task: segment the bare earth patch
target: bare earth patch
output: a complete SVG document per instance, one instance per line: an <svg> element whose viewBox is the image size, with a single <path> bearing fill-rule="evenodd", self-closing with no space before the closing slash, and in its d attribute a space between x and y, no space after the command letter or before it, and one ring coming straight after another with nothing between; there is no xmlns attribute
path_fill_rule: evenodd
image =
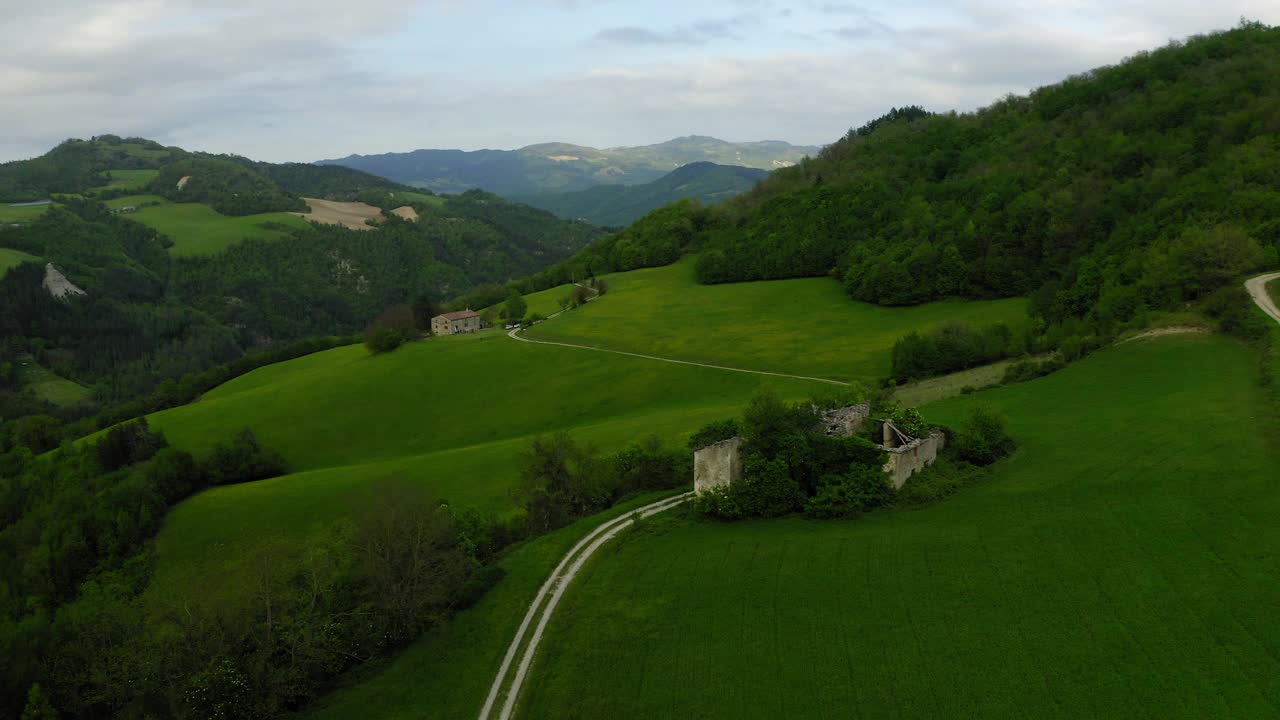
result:
<svg viewBox="0 0 1280 720"><path fill-rule="evenodd" d="M411 221L417 221L419 216L414 208L410 206L401 206L391 211L392 214L403 219Z"/></svg>
<svg viewBox="0 0 1280 720"><path fill-rule="evenodd" d="M1208 334L1211 329L1201 326L1169 326L1148 330L1120 341L1121 343L1148 338L1179 334Z"/></svg>
<svg viewBox="0 0 1280 720"><path fill-rule="evenodd" d="M303 199L311 209L311 213L291 213L309 221L325 224L335 224L356 230L369 230L373 228L366 223L367 220L381 218L383 213L379 208L360 202L344 202L324 200L303 197Z"/></svg>

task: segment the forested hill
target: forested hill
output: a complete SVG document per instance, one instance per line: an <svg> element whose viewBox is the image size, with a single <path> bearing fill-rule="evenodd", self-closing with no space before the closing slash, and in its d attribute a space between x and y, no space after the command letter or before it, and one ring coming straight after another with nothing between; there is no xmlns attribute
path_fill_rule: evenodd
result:
<svg viewBox="0 0 1280 720"><path fill-rule="evenodd" d="M354 155L336 160L322 160L320 164L352 167L400 182L448 193L479 188L511 198L549 192L574 192L601 185L633 185L651 182L688 163L707 162L771 170L792 165L819 149L776 141L734 143L704 136L688 136L649 146L600 149L565 143L545 143L514 150L424 150L376 155Z"/></svg>
<svg viewBox="0 0 1280 720"><path fill-rule="evenodd" d="M438 198L352 169L295 164L277 165L161 147L148 141L109 137L67 142L40 159L3 167L32 194L56 199L16 222L0 222L0 250L28 261L0 271L0 419L55 411L33 400L13 368L30 362L89 389L96 405L127 401L153 392L161 384L235 360L249 351L272 351L308 337L356 334L390 307L414 303L437 304L486 284L499 301L507 294L496 285L531 274L572 256L604 233L597 228L479 191ZM277 211L308 211L304 196L369 203L384 212L374 228L309 225ZM43 285L48 262L85 293L56 299ZM175 243L199 242L205 233L228 233L226 243L202 253L177 253ZM417 220L407 221L389 212L408 204Z"/></svg>
<svg viewBox="0 0 1280 720"><path fill-rule="evenodd" d="M1011 96L970 114L901 112L849 134L799 166L776 171L747 194L710 211L687 202L661 209L563 265L529 281L527 288L553 284L573 275L672 262L683 252L701 250L697 273L702 283L835 274L855 298L883 304L911 304L948 296L988 297L1035 293L1033 308L1049 320L1095 313L1125 319L1144 307L1168 307L1203 294L1257 265L1275 264L1280 238L1280 82L1280 29L1244 22L1233 30L1188 39L1017 97Z"/></svg>
<svg viewBox="0 0 1280 720"><path fill-rule="evenodd" d="M546 193L512 198L518 201L550 211L563 218L579 219L597 226L616 227L630 224L655 209L682 199L695 199L706 204L715 204L729 199L748 190L767 175L768 171L756 168L720 165L708 162L697 162L683 166L652 182L639 185L603 185L572 193Z"/></svg>

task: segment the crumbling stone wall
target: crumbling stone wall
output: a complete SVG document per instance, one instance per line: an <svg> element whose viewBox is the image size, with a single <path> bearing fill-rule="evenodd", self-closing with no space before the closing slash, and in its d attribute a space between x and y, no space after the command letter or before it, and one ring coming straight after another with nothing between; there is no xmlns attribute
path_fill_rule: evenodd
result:
<svg viewBox="0 0 1280 720"><path fill-rule="evenodd" d="M701 492L711 488L728 485L740 479L742 470L741 447L743 440L739 436L698 449L694 455L694 492Z"/></svg>
<svg viewBox="0 0 1280 720"><path fill-rule="evenodd" d="M907 479L917 472L934 463L938 454L945 446L945 435L941 430L935 429L927 437L913 440L908 444L895 447L881 447L890 456L884 467L885 471L890 474L895 489L900 489Z"/></svg>
<svg viewBox="0 0 1280 720"><path fill-rule="evenodd" d="M823 431L830 436L849 436L861 431L864 421L870 416L870 405L866 403L830 410L823 413L822 421Z"/></svg>

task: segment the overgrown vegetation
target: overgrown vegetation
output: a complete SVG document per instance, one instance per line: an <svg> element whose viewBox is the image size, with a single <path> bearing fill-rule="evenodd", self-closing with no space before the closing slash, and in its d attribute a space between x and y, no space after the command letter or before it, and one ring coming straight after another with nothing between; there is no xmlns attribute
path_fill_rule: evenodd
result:
<svg viewBox="0 0 1280 720"><path fill-rule="evenodd" d="M523 504L528 532L535 534L545 533L563 526L575 519L601 511L627 497L644 491L671 489L687 483L692 471L689 453L667 450L657 437L648 437L614 454L604 455L591 445L578 443L566 432L533 440L523 459L521 470Z"/></svg>
<svg viewBox="0 0 1280 720"><path fill-rule="evenodd" d="M886 455L878 445L881 422L867 422L862 432L847 436L829 436L820 431L821 410L849 403L848 395L789 404L768 393L755 397L745 411L741 422L726 420L705 426L690 441L691 450L735 436L741 437L742 477L736 482L700 492L694 506L703 514L724 519L779 517L802 510L811 517L827 519L852 517L900 501L884 470ZM946 495L980 475L977 470L1011 453L1017 445L1008 434L1004 419L990 410L976 409L952 438L941 467L921 470L907 482L914 483L904 502L917 505ZM872 417L888 419L902 432L912 437L923 437L931 431L917 410L879 402L872 404Z"/></svg>

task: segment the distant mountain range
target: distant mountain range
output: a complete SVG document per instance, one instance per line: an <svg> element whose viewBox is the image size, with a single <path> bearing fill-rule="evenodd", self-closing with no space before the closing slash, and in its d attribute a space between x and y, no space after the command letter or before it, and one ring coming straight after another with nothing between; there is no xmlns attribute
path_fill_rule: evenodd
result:
<svg viewBox="0 0 1280 720"><path fill-rule="evenodd" d="M375 155L354 155L334 160L321 160L317 164L346 166L399 182L440 192L458 192L477 188L509 197L533 195L550 192L576 192L600 185L637 185L652 182L685 165L699 161L769 170L791 166L807 155L816 155L817 146L798 146L779 141L733 143L706 136L688 136L649 146L600 149L563 143L537 144L515 150L482 150L474 151L421 149L410 152Z"/></svg>
<svg viewBox="0 0 1280 720"><path fill-rule="evenodd" d="M639 185L601 185L576 192L550 193L511 197L516 201L549 211L563 218L581 220L602 227L618 227L630 224L651 211L681 199L692 198L709 205L718 203L747 191L769 174L767 170L749 167L721 165L709 162L695 162L681 167L654 181Z"/></svg>

